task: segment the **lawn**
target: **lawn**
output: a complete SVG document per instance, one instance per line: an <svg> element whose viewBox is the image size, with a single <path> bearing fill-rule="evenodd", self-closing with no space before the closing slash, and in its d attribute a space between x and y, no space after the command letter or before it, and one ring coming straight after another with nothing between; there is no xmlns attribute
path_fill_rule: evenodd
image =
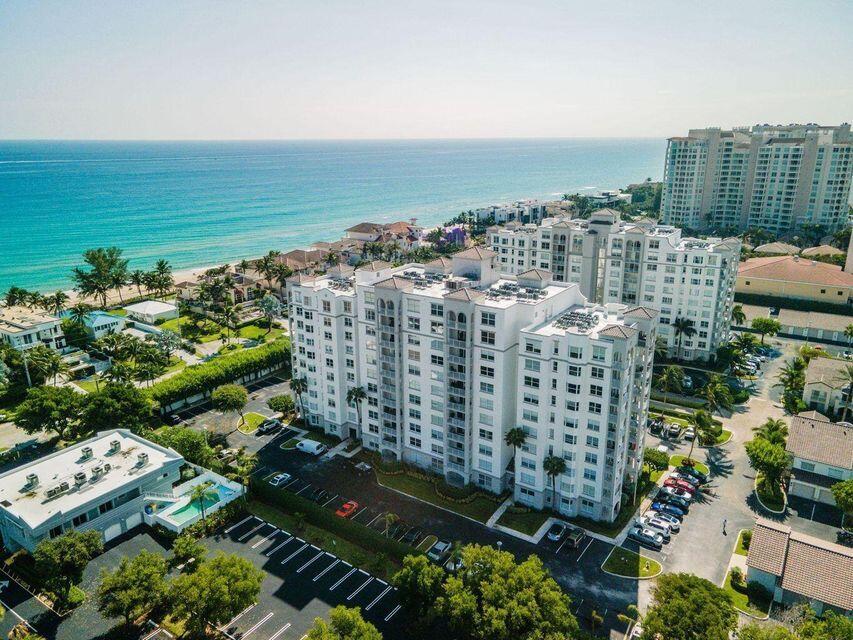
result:
<svg viewBox="0 0 853 640"><path fill-rule="evenodd" d="M674 455L670 457L669 463L671 467L676 467L681 466L686 456L680 455ZM695 461L694 468L704 474L709 475L710 471L708 467L704 464L698 461Z"/></svg>
<svg viewBox="0 0 853 640"><path fill-rule="evenodd" d="M723 588L725 592L729 594L735 607L739 610L750 615L760 618L767 618L771 602L770 598L765 596L755 597L755 593L751 598L746 585L733 585L731 579L731 572L729 572Z"/></svg>
<svg viewBox="0 0 853 640"><path fill-rule="evenodd" d="M783 510L785 504L784 495L779 487L775 487L769 486L762 475L759 472L756 476L755 489L757 495L760 501L767 509L778 512Z"/></svg>
<svg viewBox="0 0 853 640"><path fill-rule="evenodd" d="M291 449L295 448L297 444L300 440L299 438L292 438L280 445L280 449Z"/></svg>
<svg viewBox="0 0 853 640"><path fill-rule="evenodd" d="M92 377L73 381L73 385L74 384L88 393L96 393L98 389L98 385L94 376Z"/></svg>
<svg viewBox="0 0 853 640"><path fill-rule="evenodd" d="M255 412L250 412L245 414L245 419L244 423L240 425L239 430L241 433L248 434L254 433L266 418L266 417Z"/></svg>
<svg viewBox="0 0 853 640"><path fill-rule="evenodd" d="M636 553L623 547L617 546L611 552L602 566L604 570L617 575L630 578L650 578L659 574L662 569L661 565L655 560Z"/></svg>
<svg viewBox="0 0 853 640"><path fill-rule="evenodd" d="M438 541L438 537L433 534L429 534L414 548L426 552L433 545Z"/></svg>
<svg viewBox="0 0 853 640"><path fill-rule="evenodd" d="M204 343L219 339L220 334L224 331L223 327L211 319L198 317L194 322L193 316L187 315L183 315L179 317L171 319L156 326L161 330L167 330L172 331L178 334L183 338L193 340Z"/></svg>
<svg viewBox="0 0 853 640"><path fill-rule="evenodd" d="M268 333L266 327L259 326L259 324L253 323L239 328L237 333L241 338L253 340L257 340L262 337L268 342L276 339L283 334L283 330L274 326Z"/></svg>
<svg viewBox="0 0 853 640"><path fill-rule="evenodd" d="M724 443L728 441L732 436L732 431L724 429L719 436L715 439L715 445L719 445Z"/></svg>
<svg viewBox="0 0 853 640"><path fill-rule="evenodd" d="M498 520L497 524L505 526L528 535L532 535L536 533L543 524L550 516L550 514L538 511L531 511L523 513L517 513L507 509Z"/></svg>
<svg viewBox="0 0 853 640"><path fill-rule="evenodd" d="M744 546L743 541L743 537L745 530L739 531L739 533L736 547L734 553L738 555L747 556L748 554L748 549Z"/></svg>
<svg viewBox="0 0 853 640"><path fill-rule="evenodd" d="M483 496L479 496L467 503L458 503L443 498L436 494L434 487L431 482L403 474L393 475L383 473L377 469L377 478L380 484L417 498L434 505L479 521L485 523L498 507L497 503Z"/></svg>
<svg viewBox="0 0 853 640"><path fill-rule="evenodd" d="M330 435L321 430L311 429L305 434L305 438L326 444L330 448L334 447L342 441L336 436Z"/></svg>
<svg viewBox="0 0 853 640"><path fill-rule="evenodd" d="M399 569L399 565L387 558L384 554L363 548L309 523L301 523L294 515L286 513L259 501L249 499L247 506L248 511L274 525L292 533L296 533L308 542L333 553L343 560L352 564L370 571L378 577L387 579L394 575Z"/></svg>

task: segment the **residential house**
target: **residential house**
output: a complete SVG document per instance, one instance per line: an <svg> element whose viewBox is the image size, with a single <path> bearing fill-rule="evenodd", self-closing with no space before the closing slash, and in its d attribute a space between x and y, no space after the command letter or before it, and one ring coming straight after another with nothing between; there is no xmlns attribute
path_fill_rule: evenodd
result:
<svg viewBox="0 0 853 640"><path fill-rule="evenodd" d="M152 325L164 321L178 317L179 313L176 305L158 300L147 300L124 307L129 319Z"/></svg>
<svg viewBox="0 0 853 640"><path fill-rule="evenodd" d="M853 274L847 273L839 266L802 258L795 255L752 258L739 263L735 292L740 293L836 304L843 305L847 304L853 296Z"/></svg>
<svg viewBox="0 0 853 640"><path fill-rule="evenodd" d="M826 415L831 415L841 418L845 408L850 398L850 382L849 377L845 378L847 367L853 366L847 361L822 357L815 357L810 360L806 370L803 399L808 406Z"/></svg>
<svg viewBox="0 0 853 640"><path fill-rule="evenodd" d="M93 311L85 316L83 323L87 333L91 339L96 340L110 334L120 333L126 327L126 321L124 317L115 315L102 311Z"/></svg>
<svg viewBox="0 0 853 640"><path fill-rule="evenodd" d="M792 418L785 450L792 456L791 476L788 491L789 495L832 505L836 504L831 492L831 486L836 483L853 478L853 425L847 422L835 423L820 415L801 414Z"/></svg>
<svg viewBox="0 0 853 640"><path fill-rule="evenodd" d="M777 336L849 347L851 341L845 334L846 327L853 323L851 316L813 311L801 311L776 307L770 307L746 304L741 304L745 317L743 328L749 328L754 319L760 317L768 317L778 320L781 326Z"/></svg>
<svg viewBox="0 0 853 640"><path fill-rule="evenodd" d="M44 345L55 350L61 350L67 346L61 326L61 320L57 317L20 306L0 306L0 340L19 350L30 349L38 345Z"/></svg>

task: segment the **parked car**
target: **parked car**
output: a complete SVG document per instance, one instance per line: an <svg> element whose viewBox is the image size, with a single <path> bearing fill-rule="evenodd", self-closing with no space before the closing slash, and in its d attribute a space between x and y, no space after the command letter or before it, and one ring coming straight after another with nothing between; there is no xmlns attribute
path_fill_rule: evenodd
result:
<svg viewBox="0 0 853 640"><path fill-rule="evenodd" d="M675 484L677 481L667 479L664 483L664 485L661 489L661 491L671 496L679 498L688 502L689 504L693 499L693 495L687 490Z"/></svg>
<svg viewBox="0 0 853 640"><path fill-rule="evenodd" d="M322 489L320 489L312 494L311 498L315 503L320 504L326 502L329 498L329 493Z"/></svg>
<svg viewBox="0 0 853 640"><path fill-rule="evenodd" d="M688 513L676 505L661 501L656 501L651 504L651 509L656 512L668 514L673 516L680 520Z"/></svg>
<svg viewBox="0 0 853 640"><path fill-rule="evenodd" d="M269 480L269 484L276 487L281 486L289 482L292 478L291 474L287 473L279 473L273 477Z"/></svg>
<svg viewBox="0 0 853 640"><path fill-rule="evenodd" d="M671 538L670 533L670 526L661 520L646 516L642 516L637 519L636 523L646 529L649 529L660 535L665 543L669 542Z"/></svg>
<svg viewBox="0 0 853 640"><path fill-rule="evenodd" d="M586 533L582 529L574 527L569 527L568 532L568 536L565 544L569 544L572 548L577 548L585 537Z"/></svg>
<svg viewBox="0 0 853 640"><path fill-rule="evenodd" d="M687 440L691 441L695 439L695 431L694 427L691 426L686 429L683 435L683 437Z"/></svg>
<svg viewBox="0 0 853 640"><path fill-rule="evenodd" d="M218 459L223 461L228 460L235 457L238 453L237 449L230 448L226 448L221 450L217 455Z"/></svg>
<svg viewBox="0 0 853 640"><path fill-rule="evenodd" d="M548 539L555 542L561 540L563 536L566 532L567 528L566 524L561 522L554 522L549 529L547 534Z"/></svg>
<svg viewBox="0 0 853 640"><path fill-rule="evenodd" d="M166 419L166 421L169 425L174 426L181 424L184 420L177 414L170 414Z"/></svg>
<svg viewBox="0 0 853 640"><path fill-rule="evenodd" d="M671 514L664 512L649 510L646 514L665 522L670 525L670 530L674 533L678 533L680 530L681 522L677 517Z"/></svg>
<svg viewBox="0 0 853 640"><path fill-rule="evenodd" d="M642 545L650 547L656 550L661 550L663 543L663 537L659 534L652 530L639 525L631 529L627 537Z"/></svg>
<svg viewBox="0 0 853 640"><path fill-rule="evenodd" d="M274 433L281 429L283 425L280 420L273 418L264 421L258 428L256 432L258 435L262 435Z"/></svg>
<svg viewBox="0 0 853 640"><path fill-rule="evenodd" d="M688 375L684 375L682 379L682 388L685 390L693 390L693 381L692 377Z"/></svg>
<svg viewBox="0 0 853 640"><path fill-rule="evenodd" d="M676 471L681 474L689 475L696 479L701 484L707 483L708 479L707 475L697 470L692 466L680 465L682 466L677 467Z"/></svg>
<svg viewBox="0 0 853 640"><path fill-rule="evenodd" d="M693 499L695 496L696 488L691 484L675 478L669 477L664 481L663 486L682 490L689 495L689 499ZM685 496L686 499L688 496Z"/></svg>
<svg viewBox="0 0 853 640"><path fill-rule="evenodd" d="M449 554L451 547L451 542L444 540L437 540L427 552L427 557L434 562L440 563Z"/></svg>
<svg viewBox="0 0 853 640"><path fill-rule="evenodd" d="M349 500L342 505L337 511L336 509L335 515L344 518L348 518L353 516L359 507L358 502L351 500Z"/></svg>
<svg viewBox="0 0 853 640"><path fill-rule="evenodd" d="M413 546L422 538L423 534L421 530L417 527L413 527L408 531L407 531L401 539L401 542Z"/></svg>
<svg viewBox="0 0 853 640"><path fill-rule="evenodd" d="M461 555L455 559L451 557L444 565L445 570L451 573L455 573L459 571L464 565Z"/></svg>
<svg viewBox="0 0 853 640"><path fill-rule="evenodd" d="M680 497L664 493L663 493L657 498L662 501L662 502L675 505L685 513L689 513L690 504L688 501Z"/></svg>
<svg viewBox="0 0 853 640"><path fill-rule="evenodd" d="M322 443L309 439L298 441L296 448L297 450L317 456L321 455L327 451L328 451L328 447Z"/></svg>
<svg viewBox="0 0 853 640"><path fill-rule="evenodd" d="M669 477L675 479L680 480L689 484L694 487L698 487L700 483L698 479L687 473L682 473L678 471L674 471L669 474Z"/></svg>
<svg viewBox="0 0 853 640"><path fill-rule="evenodd" d="M843 351L842 355L844 359L853 359L853 352L844 350L846 351Z"/></svg>

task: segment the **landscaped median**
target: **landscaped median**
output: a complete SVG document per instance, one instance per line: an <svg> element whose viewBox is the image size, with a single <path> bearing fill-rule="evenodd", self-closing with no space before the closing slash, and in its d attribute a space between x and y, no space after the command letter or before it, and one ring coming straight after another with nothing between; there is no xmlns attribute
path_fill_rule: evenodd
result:
<svg viewBox="0 0 853 640"><path fill-rule="evenodd" d="M787 499L785 494L781 487L773 487L766 480L763 475L759 472L756 476L754 488L758 501L766 510L777 514L784 513L786 508Z"/></svg>
<svg viewBox="0 0 853 640"><path fill-rule="evenodd" d="M672 455L669 460L669 465L672 467L678 467L683 465L686 458L687 460L687 456L681 455ZM710 471L708 467L704 464L694 459L693 468L702 473L706 475L710 475Z"/></svg>
<svg viewBox="0 0 853 640"><path fill-rule="evenodd" d="M255 412L250 412L245 414L243 423L239 426L238 430L242 433L250 435L253 434L264 421L267 417Z"/></svg>
<svg viewBox="0 0 853 640"><path fill-rule="evenodd" d="M529 536L533 536L552 515L545 512L533 510L522 506L510 505L504 512L497 521L496 524L509 528Z"/></svg>
<svg viewBox="0 0 853 640"><path fill-rule="evenodd" d="M647 579L655 577L661 573L662 567L657 561L620 546L614 546L610 553L601 567L604 572L617 576L635 579Z"/></svg>

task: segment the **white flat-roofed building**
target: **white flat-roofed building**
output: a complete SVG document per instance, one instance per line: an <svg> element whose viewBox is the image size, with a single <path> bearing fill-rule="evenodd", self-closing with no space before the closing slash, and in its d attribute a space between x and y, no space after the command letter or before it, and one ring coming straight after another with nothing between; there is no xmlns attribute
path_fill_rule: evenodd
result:
<svg viewBox="0 0 853 640"><path fill-rule="evenodd" d="M488 249L474 248L424 264L411 264L395 267L382 262L350 273L337 269L318 277L297 276L288 281L289 319L293 345L293 376L307 378L309 388L304 399L307 421L341 437L361 437L365 447L433 471L454 483L473 483L495 492L505 489L513 478L512 449L504 443L505 432L518 425L519 352L522 330L586 303L577 285L553 282L549 272L533 269L510 278L499 276L496 253ZM347 390L362 386L368 397L357 407L346 403Z"/></svg>
<svg viewBox="0 0 853 640"><path fill-rule="evenodd" d="M567 515L610 521L620 512L624 477L632 479L625 491L631 491L641 469L656 327L656 313L649 309L618 304L594 305L578 304L520 331L517 419L528 437L516 457L515 497L518 502L541 508L549 506ZM553 480L545 471L544 460L550 456L563 457L567 471Z"/></svg>
<svg viewBox="0 0 853 640"><path fill-rule="evenodd" d="M541 225L515 224L491 228L489 232L490 246L498 255L502 273L512 274L534 268L551 270L555 281L577 283L586 298L597 303L619 303L649 307L659 312L660 334L666 340L670 354L690 359L709 360L729 337L731 312L741 244L737 238L683 238L679 228L657 224L654 220L621 221L619 211L604 209L592 213L588 220L559 218L547 218ZM672 325L678 317L691 321L695 333L689 336L677 334Z"/></svg>
<svg viewBox="0 0 853 640"><path fill-rule="evenodd" d="M493 205L476 209L472 212L477 221L490 220L496 223L503 223L516 221L522 223L539 222L547 215L546 210L551 203L544 202L537 200L524 200L509 204Z"/></svg>
<svg viewBox="0 0 853 640"><path fill-rule="evenodd" d="M106 542L142 523L145 495L151 493L171 493L173 484L179 480L184 459L173 450L162 447L124 430L105 431L72 447L61 450L0 475L0 529L5 547L10 550L22 548L32 551L41 540L56 536L71 528L82 530L96 529L102 532Z"/></svg>
<svg viewBox="0 0 853 640"><path fill-rule="evenodd" d="M62 350L66 345L65 339L61 326L61 320L56 317L20 306L0 306L0 339L18 350L26 350L42 344L56 350Z"/></svg>
<svg viewBox="0 0 853 640"><path fill-rule="evenodd" d="M154 324L159 321L163 321L179 317L179 312L176 305L156 300L147 300L135 304L129 305L124 308L129 318L147 324Z"/></svg>

